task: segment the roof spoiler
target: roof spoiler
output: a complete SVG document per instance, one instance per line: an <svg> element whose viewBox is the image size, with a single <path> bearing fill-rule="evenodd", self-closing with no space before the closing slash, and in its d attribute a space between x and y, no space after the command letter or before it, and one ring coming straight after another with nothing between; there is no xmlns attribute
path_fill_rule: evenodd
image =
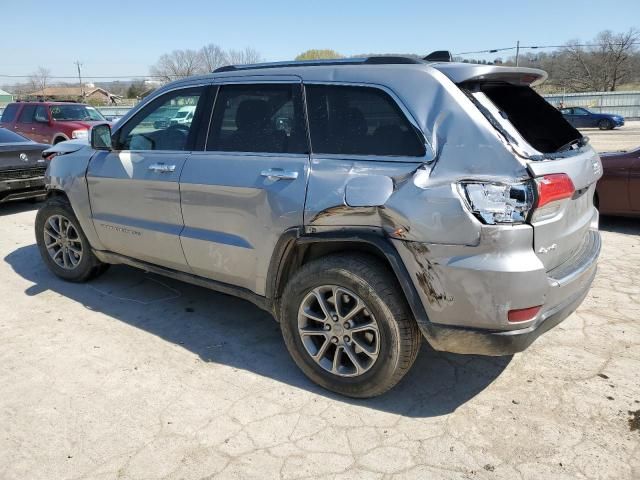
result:
<svg viewBox="0 0 640 480"><path fill-rule="evenodd" d="M430 53L422 59L429 62L453 62L453 57L450 51L446 50L439 50Z"/></svg>

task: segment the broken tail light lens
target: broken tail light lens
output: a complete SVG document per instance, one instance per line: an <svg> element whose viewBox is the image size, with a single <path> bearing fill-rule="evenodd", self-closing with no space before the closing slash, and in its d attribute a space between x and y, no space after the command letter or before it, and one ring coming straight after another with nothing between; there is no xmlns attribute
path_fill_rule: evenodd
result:
<svg viewBox="0 0 640 480"><path fill-rule="evenodd" d="M529 212L533 206L535 200L534 189L531 182L508 184L485 182L463 182L461 186L465 198L473 214L485 224L514 224L526 222Z"/></svg>

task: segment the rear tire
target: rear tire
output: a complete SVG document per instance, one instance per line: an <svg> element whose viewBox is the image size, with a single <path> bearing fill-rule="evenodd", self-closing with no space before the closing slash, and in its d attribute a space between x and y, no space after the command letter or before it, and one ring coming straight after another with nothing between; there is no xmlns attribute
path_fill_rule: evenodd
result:
<svg viewBox="0 0 640 480"><path fill-rule="evenodd" d="M99 261L92 251L89 243L68 201L57 197L46 199L46 203L39 209L36 217L35 230L37 244L42 258L49 270L57 276L67 281L76 282L84 282L103 274L109 265Z"/></svg>
<svg viewBox="0 0 640 480"><path fill-rule="evenodd" d="M416 359L421 342L420 332L393 273L377 257L355 254L339 254L323 257L306 264L291 278L283 292L280 323L286 347L297 365L313 382L327 389L350 397L365 398L380 395L396 385L408 371Z"/></svg>
<svg viewBox="0 0 640 480"><path fill-rule="evenodd" d="M610 122L612 121L605 119L603 119L598 122L598 126L600 130L610 130L614 128L613 122Z"/></svg>

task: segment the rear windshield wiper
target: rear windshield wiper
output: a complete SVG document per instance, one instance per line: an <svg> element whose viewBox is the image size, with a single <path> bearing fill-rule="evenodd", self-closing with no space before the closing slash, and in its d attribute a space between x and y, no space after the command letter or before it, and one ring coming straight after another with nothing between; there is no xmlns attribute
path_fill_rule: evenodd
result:
<svg viewBox="0 0 640 480"><path fill-rule="evenodd" d="M580 148L588 144L590 140L588 136L581 136L581 137L573 140L569 142L557 149L555 153L558 153L570 150L575 145L577 145L579 149Z"/></svg>

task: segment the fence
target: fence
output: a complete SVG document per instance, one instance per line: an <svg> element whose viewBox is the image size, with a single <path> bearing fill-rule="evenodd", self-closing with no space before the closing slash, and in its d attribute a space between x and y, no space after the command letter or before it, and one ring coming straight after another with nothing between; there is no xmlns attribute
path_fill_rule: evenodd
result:
<svg viewBox="0 0 640 480"><path fill-rule="evenodd" d="M564 107L570 107L575 106L584 107L596 113L608 113L620 115L628 119L636 119L640 118L640 91L600 92L574 93L543 95L548 102L557 107L562 103Z"/></svg>
<svg viewBox="0 0 640 480"><path fill-rule="evenodd" d="M587 108L592 111L599 113L610 113L620 115L628 119L640 119L640 91L630 91L626 92L597 92L577 93L555 94L544 95L544 98L557 108L561 103L565 106L578 106ZM132 105L122 105L118 106L101 106L95 107L106 117L119 117L127 113L132 107ZM0 105L0 116L4 109L4 105Z"/></svg>

